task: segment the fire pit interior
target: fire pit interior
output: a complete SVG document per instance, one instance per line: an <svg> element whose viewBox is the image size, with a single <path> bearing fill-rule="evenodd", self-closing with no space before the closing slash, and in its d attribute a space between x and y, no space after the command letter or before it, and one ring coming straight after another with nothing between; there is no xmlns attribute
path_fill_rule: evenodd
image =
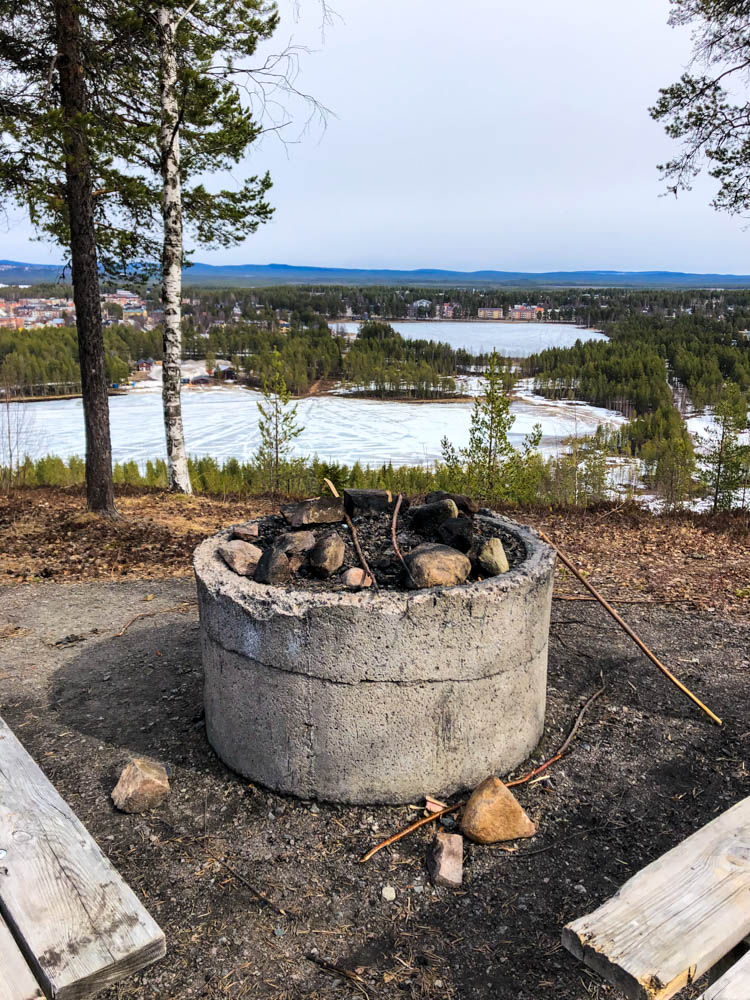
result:
<svg viewBox="0 0 750 1000"><path fill-rule="evenodd" d="M545 708L547 647L554 553L531 531L454 494L430 494L424 504L410 507L385 491L348 491L342 499L322 498L285 506L280 515L239 525L204 542L195 552L205 677L207 735L220 757L236 771L276 790L308 798L365 803L409 801L426 792L446 795L474 784L489 772L505 773L530 755L542 732Z"/></svg>

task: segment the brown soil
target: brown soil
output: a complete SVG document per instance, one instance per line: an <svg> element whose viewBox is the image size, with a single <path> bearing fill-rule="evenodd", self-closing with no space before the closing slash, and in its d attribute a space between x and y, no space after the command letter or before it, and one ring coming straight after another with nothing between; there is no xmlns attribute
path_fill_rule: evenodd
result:
<svg viewBox="0 0 750 1000"><path fill-rule="evenodd" d="M148 488L119 488L116 503L124 518L112 523L86 514L82 489L19 489L0 497L0 581L13 582L43 580L78 581L98 579L160 578L191 575L192 551L200 540L227 526L278 511L280 499L269 496L242 498L186 497ZM512 518L546 531L567 553L586 577L608 597L637 601L679 602L750 619L750 519L745 511L715 516L689 513L658 517L632 504L615 506L610 504L587 510L499 509ZM556 593L580 596L582 590L568 571L559 566Z"/></svg>
<svg viewBox="0 0 750 1000"><path fill-rule="evenodd" d="M460 890L433 889L424 872L429 827L360 865L362 852L421 813L420 803L398 808L319 806L273 794L234 775L218 761L204 737L198 632L189 569L190 547L203 534L270 509L270 501L238 504L199 498L190 502L142 490L119 499L128 521L103 527L82 516L83 498L57 491L34 491L1 501L4 588L0 592L0 712L166 931L169 952L162 962L100 995L106 1000L209 998L412 998L504 1000L616 1000L619 994L560 948L563 923L592 910L640 868L750 792L748 698L750 630L747 599L736 595L750 584L747 527L740 518L656 518L627 510L526 514L518 518L543 525L609 594L646 602L619 608L645 640L726 723L720 730L665 681L594 603L554 601L550 646L548 711L544 739L524 769L549 757L564 740L583 702L606 680L608 690L592 706L568 754L539 781L518 788L518 797L540 829L536 837L505 849L465 844L465 882ZM150 755L171 765L173 792L163 807L143 817L114 812L109 795L121 767L132 753ZM65 581L67 562L79 550L105 552L73 570L88 583L19 582L45 567ZM133 557L113 580L108 543L125 538ZM308 955L356 972L358 983L323 969ZM385 885L395 887L395 903L381 897ZM567 576L557 581L564 593L575 593ZM702 982L679 996L697 999Z"/></svg>

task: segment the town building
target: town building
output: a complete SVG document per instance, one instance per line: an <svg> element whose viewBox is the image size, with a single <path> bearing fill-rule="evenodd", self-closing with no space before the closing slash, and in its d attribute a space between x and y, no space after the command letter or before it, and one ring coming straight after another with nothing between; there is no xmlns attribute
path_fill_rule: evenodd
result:
<svg viewBox="0 0 750 1000"><path fill-rule="evenodd" d="M504 317L504 311L503 307L479 307L477 311L477 315L479 319L488 320L502 320Z"/></svg>
<svg viewBox="0 0 750 1000"><path fill-rule="evenodd" d="M123 307L136 305L143 306L143 299L135 293L128 290L118 289L117 291L109 293L104 293L101 297L103 302L115 303Z"/></svg>
<svg viewBox="0 0 750 1000"><path fill-rule="evenodd" d="M533 306L525 303L518 305L514 305L511 311L511 317L513 320L526 321L534 321L543 318L544 314L544 308L540 306Z"/></svg>
<svg viewBox="0 0 750 1000"><path fill-rule="evenodd" d="M423 298L414 301L407 305L407 315L412 318L431 314L432 310L432 301Z"/></svg>

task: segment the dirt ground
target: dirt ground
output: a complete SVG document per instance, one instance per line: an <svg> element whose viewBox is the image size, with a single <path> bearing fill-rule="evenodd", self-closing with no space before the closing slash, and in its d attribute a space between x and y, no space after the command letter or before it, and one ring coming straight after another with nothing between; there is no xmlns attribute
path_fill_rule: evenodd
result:
<svg viewBox="0 0 750 1000"><path fill-rule="evenodd" d="M106 998L271 998L418 997L517 1000L613 998L619 995L559 946L563 923L596 907L639 869L749 792L750 714L748 710L750 630L746 599L735 594L749 586L747 530L733 521L658 520L610 510L581 515L546 514L545 526L611 595L644 602L619 607L643 638L726 723L717 728L660 675L594 603L554 600L550 645L548 707L544 738L528 767L551 756L566 736L583 702L606 680L607 690L592 706L568 755L541 780L517 789L518 797L540 828L537 837L506 849L465 844L465 884L458 890L431 887L423 862L432 834L428 826L361 865L363 851L421 814L421 803L395 808L320 805L275 795L236 776L216 758L206 740L202 717L201 664L188 549L200 535L252 514L251 505L152 498L147 512L134 496L127 524L102 528L83 515L80 496L58 511L54 496L21 497L25 509L0 507L5 585L0 590L0 712L165 930L169 949L165 960L100 995ZM108 796L123 765L133 753L151 756L170 766L173 792L163 807L142 817L115 812ZM96 560L79 579L65 572L67 538L111 540L121 532L137 547L138 527L149 545L168 547L160 572L157 554L134 553L136 567L118 575ZM357 973L357 983L315 963L314 957ZM563 576L557 584L561 596L581 593ZM395 888L395 902L382 899L383 886ZM190 511L180 526L171 507ZM700 983L681 996L698 997ZM48 580L31 569L51 568Z"/></svg>
<svg viewBox="0 0 750 1000"><path fill-rule="evenodd" d="M173 495L162 490L136 487L119 489L117 503L123 519L111 523L86 513L82 489L19 489L8 495L0 494L0 582L77 581L192 577L191 554L199 541L223 527L278 510L280 499L266 496L239 499ZM679 602L708 611L722 611L750 621L750 515L745 511L715 517L687 513L660 518L632 504L609 505L587 510L563 509L504 510L509 516L543 530L572 557L579 570L609 598ZM579 595L580 587L566 570L559 571L557 593Z"/></svg>

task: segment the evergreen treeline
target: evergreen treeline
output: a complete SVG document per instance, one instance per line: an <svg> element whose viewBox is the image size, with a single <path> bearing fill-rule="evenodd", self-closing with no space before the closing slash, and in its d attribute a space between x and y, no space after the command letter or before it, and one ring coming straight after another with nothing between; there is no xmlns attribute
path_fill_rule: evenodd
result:
<svg viewBox="0 0 750 1000"><path fill-rule="evenodd" d="M526 374L533 375L537 392L550 398L563 398L574 395L598 405L641 414L655 411L671 403L672 397L668 382L685 388L694 406L699 409L716 402L725 381L735 382L744 393L750 388L750 340L746 332L737 330L734 323L689 315L677 317L634 315L603 327L610 341L578 342L571 348L554 348L529 357L524 364Z"/></svg>
<svg viewBox="0 0 750 1000"><path fill-rule="evenodd" d="M80 385L76 329L68 327L46 327L27 329L0 329L0 386L12 390L20 390L28 395L43 395L47 389L53 392L60 385ZM161 358L161 331L144 331L128 325L117 325L104 329L107 378L112 383L126 380L131 367L140 357Z"/></svg>
<svg viewBox="0 0 750 1000"><path fill-rule="evenodd" d="M435 318L437 306L447 301L458 306L456 318L474 320L480 307L501 307L507 309L520 302L527 301L544 308L546 321L559 320L597 328L625 317L642 316L675 318L682 315L728 320L736 325L750 322L750 290L682 289L646 289L522 288L516 289L370 286L366 287L289 285L264 288L233 289L187 288L184 313L192 317L195 325L204 329L213 322L229 322L236 306L244 320L281 313L295 325L312 323L317 315L332 319L349 316L393 320L405 319L413 303L421 299L428 300L431 306L420 314Z"/></svg>
<svg viewBox="0 0 750 1000"><path fill-rule="evenodd" d="M220 357L230 359L243 368L252 383L260 384L270 369L271 357L275 350L281 355L283 375L287 387L295 394L304 394L317 379L342 379L351 383L358 392L380 398L410 396L414 398L430 398L454 394L456 389L453 377L468 366L480 363L485 359L434 341L404 339L386 323L371 321L363 324L358 339L351 341L333 336L325 319L315 316L309 325L281 329L277 323L263 321L234 323L215 327L204 334L191 326L185 331L183 351L186 357Z"/></svg>

